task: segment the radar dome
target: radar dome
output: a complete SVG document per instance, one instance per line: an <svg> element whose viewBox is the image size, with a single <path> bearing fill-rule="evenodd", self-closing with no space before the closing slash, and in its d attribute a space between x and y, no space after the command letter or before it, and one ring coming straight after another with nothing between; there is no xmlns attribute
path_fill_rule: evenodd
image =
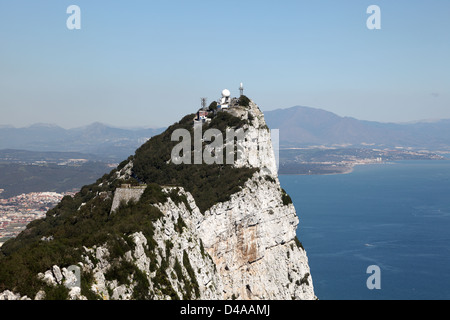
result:
<svg viewBox="0 0 450 320"><path fill-rule="evenodd" d="M231 94L229 90L227 89L226 89L222 91L222 96L225 97L230 97Z"/></svg>

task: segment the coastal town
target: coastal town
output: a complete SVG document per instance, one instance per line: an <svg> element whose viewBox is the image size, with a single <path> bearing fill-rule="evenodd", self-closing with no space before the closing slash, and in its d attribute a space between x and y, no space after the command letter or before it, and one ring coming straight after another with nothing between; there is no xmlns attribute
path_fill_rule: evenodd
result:
<svg viewBox="0 0 450 320"><path fill-rule="evenodd" d="M61 200L64 196L69 195L73 197L74 193L61 193L63 194L52 192L37 192L33 193L23 194L6 199L0 199L0 246L7 240L16 236L22 231L24 230L27 224L37 219L45 217L47 211L55 207ZM0 194L5 190L0 189Z"/></svg>

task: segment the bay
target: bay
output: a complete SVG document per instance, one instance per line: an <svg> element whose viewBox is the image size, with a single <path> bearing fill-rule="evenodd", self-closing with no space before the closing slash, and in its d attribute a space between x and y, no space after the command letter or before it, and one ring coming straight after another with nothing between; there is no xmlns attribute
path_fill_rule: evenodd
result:
<svg viewBox="0 0 450 320"><path fill-rule="evenodd" d="M374 299L391 300L450 300L450 161L444 161L406 161L387 164L359 166L350 174L301 176L297 175L280 175L280 182L294 202L300 222L297 234L307 252L316 294L320 300L370 300ZM381 273L381 290L369 290L366 284L368 277L367 268L372 265L380 266Z"/></svg>

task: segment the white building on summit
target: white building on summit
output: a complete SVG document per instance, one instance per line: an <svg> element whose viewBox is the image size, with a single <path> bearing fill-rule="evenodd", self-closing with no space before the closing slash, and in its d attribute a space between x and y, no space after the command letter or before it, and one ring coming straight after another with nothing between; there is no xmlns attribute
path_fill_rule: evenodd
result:
<svg viewBox="0 0 450 320"><path fill-rule="evenodd" d="M222 109L228 109L229 105L231 101L231 97L230 99L231 94L229 90L228 89L224 89L222 92L222 98L220 99L220 103L218 107Z"/></svg>
<svg viewBox="0 0 450 320"><path fill-rule="evenodd" d="M227 112L234 107L238 106L239 102L239 98L231 98L231 93L229 89L224 89L221 93L221 97L217 100L213 102L214 107L212 103L209 108L206 108L206 98L202 98L202 108L197 111L194 120L193 119L194 126L203 124L211 121L212 117L218 112L223 111ZM241 82L239 89L242 95L244 88Z"/></svg>

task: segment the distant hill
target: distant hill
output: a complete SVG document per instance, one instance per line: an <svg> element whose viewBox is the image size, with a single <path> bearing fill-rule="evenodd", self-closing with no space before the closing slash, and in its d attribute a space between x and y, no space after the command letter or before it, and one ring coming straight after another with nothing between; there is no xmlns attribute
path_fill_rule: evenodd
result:
<svg viewBox="0 0 450 320"><path fill-rule="evenodd" d="M348 117L342 117L324 110L299 106L290 108L264 112L266 121L271 129L280 128L280 143L282 147L295 147L321 145L329 146L376 147L403 147L422 148L430 150L450 150L450 120L443 120L402 124L394 123L384 123L360 120Z"/></svg>
<svg viewBox="0 0 450 320"><path fill-rule="evenodd" d="M157 134L161 133L164 129L126 129L116 128L99 123L94 123L87 126L71 129L65 129L58 126L45 124L37 124L23 128L16 128L9 126L0 126L0 149L18 149L44 152L48 151L71 152L77 152L95 155L100 155L104 158L109 158L116 161L122 160L134 153L136 149L140 146L148 139Z"/></svg>
<svg viewBox="0 0 450 320"><path fill-rule="evenodd" d="M360 120L349 117L343 117L321 109L299 106L289 108L263 112L267 123L270 129L280 129L280 139L281 147L296 147L325 146L362 148L384 148L407 147L418 149L426 149L431 151L450 150L450 120L425 121L421 122L401 124L397 123L385 123ZM16 149L45 152L51 151L66 152L76 152L98 156L100 160L119 162L127 158L148 139L164 131L164 128L152 129L130 129L116 128L98 122L87 126L73 129L65 129L58 126L45 124L37 124L23 128L16 128L9 126L0 126L0 149Z"/></svg>

